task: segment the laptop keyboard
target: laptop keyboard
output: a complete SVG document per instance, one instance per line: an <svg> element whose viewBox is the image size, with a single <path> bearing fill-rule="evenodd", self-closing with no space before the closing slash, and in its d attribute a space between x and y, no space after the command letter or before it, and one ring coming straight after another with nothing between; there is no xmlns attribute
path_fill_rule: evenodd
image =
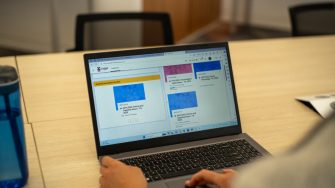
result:
<svg viewBox="0 0 335 188"><path fill-rule="evenodd" d="M263 155L258 151L245 140L236 140L232 141L190 148L174 151L166 152L155 154L125 159L121 160L124 163L141 168L148 182L171 178L179 176L192 174L197 172L202 169L214 170L241 165L249 162L250 161Z"/></svg>

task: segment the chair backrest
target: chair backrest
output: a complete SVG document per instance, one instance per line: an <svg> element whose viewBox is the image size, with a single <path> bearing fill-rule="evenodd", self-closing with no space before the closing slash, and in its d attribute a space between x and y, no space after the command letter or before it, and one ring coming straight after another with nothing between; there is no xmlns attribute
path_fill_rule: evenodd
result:
<svg viewBox="0 0 335 188"><path fill-rule="evenodd" d="M171 22L170 19L169 14L165 13L132 13L128 12L126 13L109 13L87 14L82 14L77 16L75 38L75 48L69 51L95 50L102 49L137 47L143 46L166 45L174 44Z"/></svg>
<svg viewBox="0 0 335 188"><path fill-rule="evenodd" d="M295 36L321 35L330 34L335 34L335 2L324 2L326 3L307 4L294 6L289 8L292 30L292 35Z"/></svg>

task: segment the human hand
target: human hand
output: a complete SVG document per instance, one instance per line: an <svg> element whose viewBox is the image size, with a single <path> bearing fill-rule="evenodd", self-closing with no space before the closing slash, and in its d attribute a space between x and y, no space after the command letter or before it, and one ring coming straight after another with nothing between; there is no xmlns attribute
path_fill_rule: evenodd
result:
<svg viewBox="0 0 335 188"><path fill-rule="evenodd" d="M224 169L223 173L219 173L207 170L202 170L199 172L193 175L191 179L186 181L185 184L188 187L194 187L199 185L210 184L216 185L217 187L222 188L231 188L231 184L233 179L237 174L237 172L231 169Z"/></svg>
<svg viewBox="0 0 335 188"><path fill-rule="evenodd" d="M101 174L100 179L100 188L135 188L133 187L140 188L145 188L147 187L147 183L143 174L140 168L131 166L129 166L117 160L113 159L110 157L103 157L101 162L100 173Z"/></svg>

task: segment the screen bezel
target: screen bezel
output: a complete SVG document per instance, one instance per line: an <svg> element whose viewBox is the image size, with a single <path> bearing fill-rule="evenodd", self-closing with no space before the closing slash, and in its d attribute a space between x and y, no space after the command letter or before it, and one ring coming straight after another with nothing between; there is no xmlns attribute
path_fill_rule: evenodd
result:
<svg viewBox="0 0 335 188"><path fill-rule="evenodd" d="M91 113L96 146L97 154L98 158L100 156L115 154L137 150L150 148L187 142L223 136L238 134L242 132L237 100L230 55L228 44L227 42L216 43L196 44L186 45L170 46L149 48L128 50L94 53L84 54L84 59L87 82L90 104ZM225 48L227 56L228 64L230 71L234 101L235 103L235 110L237 121L237 125L194 132L188 133L162 137L143 140L110 145L105 146L101 146L99 136L95 108L91 80L91 76L89 68L89 59L94 59L116 57L159 53L179 51L193 50L202 49L208 49L210 48Z"/></svg>

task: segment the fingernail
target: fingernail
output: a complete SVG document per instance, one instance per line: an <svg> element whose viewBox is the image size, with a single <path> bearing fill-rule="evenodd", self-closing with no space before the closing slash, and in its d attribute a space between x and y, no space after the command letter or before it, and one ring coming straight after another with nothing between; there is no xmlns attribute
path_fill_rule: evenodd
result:
<svg viewBox="0 0 335 188"><path fill-rule="evenodd" d="M190 180L186 180L185 183L187 185L191 184L190 183Z"/></svg>

